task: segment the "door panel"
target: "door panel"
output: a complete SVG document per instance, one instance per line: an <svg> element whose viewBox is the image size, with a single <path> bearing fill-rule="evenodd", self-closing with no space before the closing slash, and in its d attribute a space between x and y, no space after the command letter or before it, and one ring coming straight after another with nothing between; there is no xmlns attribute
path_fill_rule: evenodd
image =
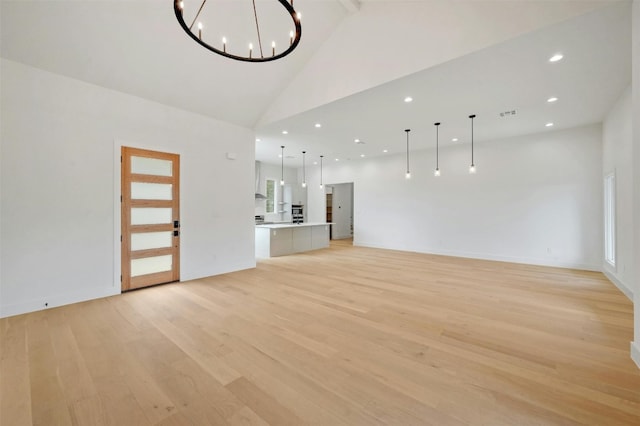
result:
<svg viewBox="0 0 640 426"><path fill-rule="evenodd" d="M179 155L126 147L122 147L122 291L179 280L180 219L179 212Z"/></svg>

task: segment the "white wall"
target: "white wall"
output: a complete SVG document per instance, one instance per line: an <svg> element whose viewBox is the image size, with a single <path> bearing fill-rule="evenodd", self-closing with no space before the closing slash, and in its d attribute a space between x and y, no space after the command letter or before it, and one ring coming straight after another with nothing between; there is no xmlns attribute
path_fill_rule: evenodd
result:
<svg viewBox="0 0 640 426"><path fill-rule="evenodd" d="M266 180L274 180L276 184L276 202L284 200L284 189L280 187L279 183L284 171L284 177L285 183L289 188L290 197L289 201L293 201L293 193L295 188L297 192L298 181L298 176L296 168L284 167L283 171L280 166L265 163L261 163L260 182L261 193L266 196ZM256 199L254 205L254 211L255 215L265 215L265 221L274 222L291 220L291 214L284 216L277 213L266 213L266 200L260 200ZM286 206L288 210L292 209L290 204ZM276 203L276 212L279 209Z"/></svg>
<svg viewBox="0 0 640 426"><path fill-rule="evenodd" d="M615 219L616 227L616 266L612 267L609 263L603 260L603 271L632 301L634 282L633 233L628 231L633 230L633 189L632 132L632 92L630 86L622 95L618 101L613 107L603 122L603 176L615 171L616 181L616 215Z"/></svg>
<svg viewBox="0 0 640 426"><path fill-rule="evenodd" d="M412 152L412 179L405 180L404 154L332 164L324 168L325 182L354 182L354 244L394 249L598 270L602 261L602 130L599 124L569 130L546 132L534 135L476 144L477 175L469 175L470 148L467 144L440 149L441 178L433 177L435 150ZM325 203L318 185L311 185L308 194L311 220L321 220ZM311 181L319 181L317 166L310 169Z"/></svg>
<svg viewBox="0 0 640 426"><path fill-rule="evenodd" d="M633 58L632 64L633 70L632 74L633 78L632 84L633 90L633 152L634 164L640 164L640 0L634 0L633 7L633 46L632 50ZM640 167L635 167L633 173L634 203L634 251L635 265L640 265ZM640 369L640 271L636 271L635 278L634 301L634 342L631 349L632 357Z"/></svg>
<svg viewBox="0 0 640 426"><path fill-rule="evenodd" d="M53 306L119 293L119 190L119 146L124 143L132 146L181 154L181 279L186 280L255 266L252 209L253 198L254 136L252 131L3 59L1 63L2 98L0 242L0 315L7 316ZM238 157L234 161L226 159L226 152L234 152Z"/></svg>

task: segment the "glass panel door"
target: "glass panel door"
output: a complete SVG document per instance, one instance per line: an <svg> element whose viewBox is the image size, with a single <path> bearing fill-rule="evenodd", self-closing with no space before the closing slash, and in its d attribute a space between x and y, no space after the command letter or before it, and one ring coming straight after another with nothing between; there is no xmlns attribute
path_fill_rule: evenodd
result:
<svg viewBox="0 0 640 426"><path fill-rule="evenodd" d="M122 151L122 288L123 291L179 280L179 253L180 231L179 204L179 155L124 147Z"/></svg>

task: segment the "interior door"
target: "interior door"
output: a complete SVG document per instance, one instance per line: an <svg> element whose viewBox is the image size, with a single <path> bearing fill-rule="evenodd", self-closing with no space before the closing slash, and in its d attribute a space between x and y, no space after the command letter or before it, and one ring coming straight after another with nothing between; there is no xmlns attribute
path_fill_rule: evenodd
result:
<svg viewBox="0 0 640 426"><path fill-rule="evenodd" d="M122 291L130 290L179 280L180 234L179 189L179 155L126 147L122 147L121 156L121 180L122 184L121 207L122 230L121 241L121 272Z"/></svg>

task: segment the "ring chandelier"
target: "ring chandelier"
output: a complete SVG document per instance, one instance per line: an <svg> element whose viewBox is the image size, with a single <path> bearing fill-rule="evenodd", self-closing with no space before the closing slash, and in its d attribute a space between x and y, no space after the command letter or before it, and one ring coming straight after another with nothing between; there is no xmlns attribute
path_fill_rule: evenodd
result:
<svg viewBox="0 0 640 426"><path fill-rule="evenodd" d="M234 60L249 62L264 62L273 61L284 57L291 53L299 44L302 30L301 29L300 15L293 7L293 0L290 3L286 0L277 0L286 10L291 17L295 29L289 32L289 45L287 49L278 53L276 51L276 43L272 42L270 52L264 52L263 47L259 21L255 1L256 0L252 0L253 11L258 43L258 50L254 55L254 49L253 44L249 44L246 56L238 52L232 53L227 51L227 41L224 36L218 45L214 45L212 41L206 41L203 32L203 22L198 20L207 4L207 0L202 0L198 7L199 0L174 0L174 9L175 15L182 28L192 39L205 48L218 54ZM191 22L187 23L184 18L184 8L190 6L197 9L195 16ZM209 4L217 2L211 1Z"/></svg>

